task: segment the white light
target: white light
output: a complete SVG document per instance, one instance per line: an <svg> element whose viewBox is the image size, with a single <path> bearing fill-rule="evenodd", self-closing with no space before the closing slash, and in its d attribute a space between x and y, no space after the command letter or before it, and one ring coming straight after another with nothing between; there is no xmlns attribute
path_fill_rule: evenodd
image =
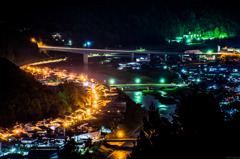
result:
<svg viewBox="0 0 240 159"><path fill-rule="evenodd" d="M12 154L16 149L14 148L12 148L11 150Z"/></svg>
<svg viewBox="0 0 240 159"><path fill-rule="evenodd" d="M84 82L83 85L83 86L87 87L85 86L89 86L89 83L88 82Z"/></svg>

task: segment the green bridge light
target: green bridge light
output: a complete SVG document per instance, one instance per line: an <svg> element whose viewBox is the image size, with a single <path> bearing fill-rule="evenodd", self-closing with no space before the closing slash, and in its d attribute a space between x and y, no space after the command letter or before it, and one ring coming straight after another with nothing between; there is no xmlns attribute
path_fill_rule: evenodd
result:
<svg viewBox="0 0 240 159"><path fill-rule="evenodd" d="M140 78L136 78L135 81L136 85L137 84L141 83L141 79Z"/></svg>
<svg viewBox="0 0 240 159"><path fill-rule="evenodd" d="M163 83L161 84L165 83L165 79L163 78L161 78L160 81L160 83Z"/></svg>
<svg viewBox="0 0 240 159"><path fill-rule="evenodd" d="M115 84L115 79L110 79L109 82L111 84Z"/></svg>

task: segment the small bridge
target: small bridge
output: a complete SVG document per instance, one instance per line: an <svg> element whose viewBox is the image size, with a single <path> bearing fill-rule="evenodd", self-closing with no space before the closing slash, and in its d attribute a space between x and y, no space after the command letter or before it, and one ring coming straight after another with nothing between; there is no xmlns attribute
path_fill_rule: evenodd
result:
<svg viewBox="0 0 240 159"><path fill-rule="evenodd" d="M130 142L137 141L137 138L115 138L111 139L105 139L104 142Z"/></svg>
<svg viewBox="0 0 240 159"><path fill-rule="evenodd" d="M125 88L130 87L128 88L133 87L184 87L189 85L187 84L110 84L110 86L116 86L118 88Z"/></svg>

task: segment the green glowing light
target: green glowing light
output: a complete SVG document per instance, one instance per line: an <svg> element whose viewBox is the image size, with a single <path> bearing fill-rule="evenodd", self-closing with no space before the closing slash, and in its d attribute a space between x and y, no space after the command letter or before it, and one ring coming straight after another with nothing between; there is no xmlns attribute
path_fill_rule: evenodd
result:
<svg viewBox="0 0 240 159"><path fill-rule="evenodd" d="M163 104L161 104L157 107L162 108L167 108L169 107Z"/></svg>
<svg viewBox="0 0 240 159"><path fill-rule="evenodd" d="M111 84L115 84L115 80L114 79L110 79L109 82Z"/></svg>
<svg viewBox="0 0 240 159"><path fill-rule="evenodd" d="M140 49L136 49L135 51L139 51L142 52L147 50L145 49L140 47Z"/></svg>
<svg viewBox="0 0 240 159"><path fill-rule="evenodd" d="M165 83L165 79L161 78L160 81L160 83L163 83L161 84Z"/></svg>
<svg viewBox="0 0 240 159"><path fill-rule="evenodd" d="M207 53L208 54L212 54L212 50L208 50Z"/></svg>
<svg viewBox="0 0 240 159"><path fill-rule="evenodd" d="M136 78L135 81L135 83L139 84L140 82L141 84L141 79L140 78Z"/></svg>

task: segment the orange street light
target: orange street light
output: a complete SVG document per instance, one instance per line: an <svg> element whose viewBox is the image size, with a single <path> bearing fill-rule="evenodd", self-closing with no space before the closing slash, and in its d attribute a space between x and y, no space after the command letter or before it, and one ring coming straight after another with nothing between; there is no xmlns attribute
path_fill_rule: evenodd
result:
<svg viewBox="0 0 240 159"><path fill-rule="evenodd" d="M68 123L66 121L63 125L64 129L64 136L66 136L66 128L68 127Z"/></svg>
<svg viewBox="0 0 240 159"><path fill-rule="evenodd" d="M119 130L117 133L117 136L120 138L122 138L124 135L123 131Z"/></svg>
<svg viewBox="0 0 240 159"><path fill-rule="evenodd" d="M30 40L32 43L36 43L37 42L35 38L31 38Z"/></svg>
<svg viewBox="0 0 240 159"><path fill-rule="evenodd" d="M91 109L87 109L87 115L90 115L91 113Z"/></svg>
<svg viewBox="0 0 240 159"><path fill-rule="evenodd" d="M74 78L74 76L75 75L71 74L70 73L69 78L73 79L71 78Z"/></svg>
<svg viewBox="0 0 240 159"><path fill-rule="evenodd" d="M66 127L68 126L68 123L66 121L63 126Z"/></svg>

